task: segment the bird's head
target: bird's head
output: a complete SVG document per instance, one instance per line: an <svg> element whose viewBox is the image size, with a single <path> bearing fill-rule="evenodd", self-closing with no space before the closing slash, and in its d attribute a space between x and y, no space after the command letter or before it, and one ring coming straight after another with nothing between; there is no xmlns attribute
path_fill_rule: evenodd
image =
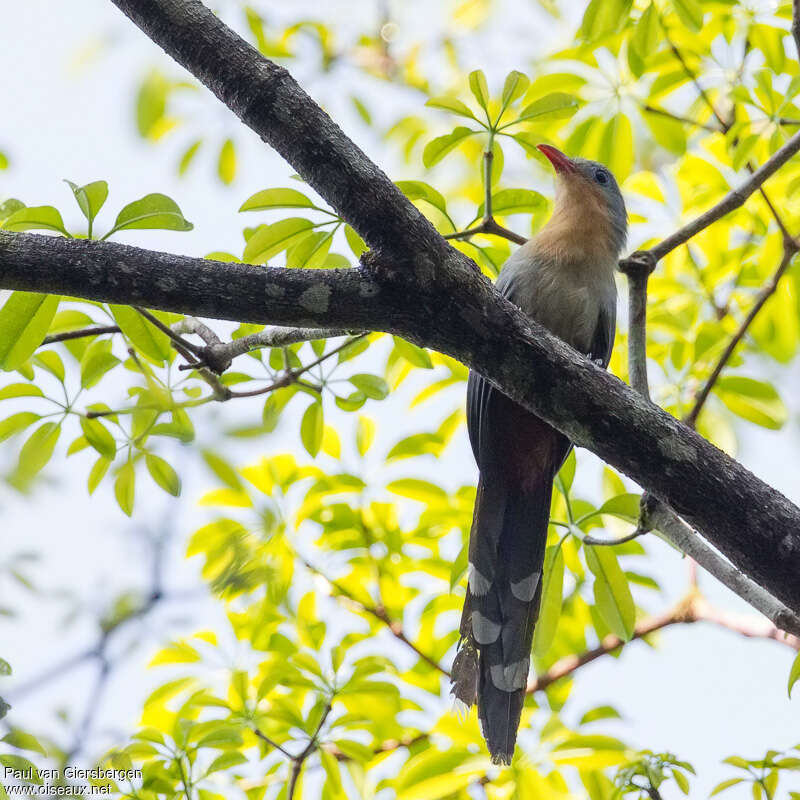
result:
<svg viewBox="0 0 800 800"><path fill-rule="evenodd" d="M554 212L550 227L566 236L588 237L612 258L616 259L624 246L627 238L627 214L623 197L615 178L605 166L597 162L581 158L570 158L553 146L542 144L537 147L548 158L556 173L557 181Z"/></svg>

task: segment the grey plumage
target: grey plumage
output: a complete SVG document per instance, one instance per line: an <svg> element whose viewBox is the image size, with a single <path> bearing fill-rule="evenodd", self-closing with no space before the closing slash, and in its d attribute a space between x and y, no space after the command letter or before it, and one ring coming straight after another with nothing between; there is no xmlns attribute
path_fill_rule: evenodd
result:
<svg viewBox="0 0 800 800"><path fill-rule="evenodd" d="M482 729L494 763L511 763L524 699L533 633L539 605L553 481L572 445L563 435L515 403L473 371L467 386L467 413L469 438L480 472L469 547L470 575L460 629L460 641L452 672L452 693L468 706L477 700ZM610 359L615 332L616 294L614 275L617 258L624 244L627 225L624 202L614 179L602 165L581 159L570 159L549 146L540 147L559 173L553 217L536 237L518 249L507 261L496 284L499 291L527 314L581 352L606 367Z"/></svg>

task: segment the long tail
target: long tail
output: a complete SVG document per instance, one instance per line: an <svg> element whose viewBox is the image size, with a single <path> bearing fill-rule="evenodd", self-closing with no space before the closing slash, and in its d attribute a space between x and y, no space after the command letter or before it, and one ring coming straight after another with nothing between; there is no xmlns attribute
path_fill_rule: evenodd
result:
<svg viewBox="0 0 800 800"><path fill-rule="evenodd" d="M461 638L452 671L452 693L469 707L477 699L479 717L493 762L509 764L513 755L525 695L534 627L538 615L553 479L549 474L523 488L509 485L510 481L499 479L487 485L482 478L479 484L470 539L470 576L460 629Z"/></svg>

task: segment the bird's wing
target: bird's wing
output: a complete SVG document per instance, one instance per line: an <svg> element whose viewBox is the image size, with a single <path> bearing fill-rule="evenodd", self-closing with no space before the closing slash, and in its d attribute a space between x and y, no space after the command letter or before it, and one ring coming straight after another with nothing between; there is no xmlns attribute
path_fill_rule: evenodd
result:
<svg viewBox="0 0 800 800"><path fill-rule="evenodd" d="M615 301L601 305L588 356L589 358L600 363L603 368L607 367L610 360L614 342L616 327L616 305Z"/></svg>

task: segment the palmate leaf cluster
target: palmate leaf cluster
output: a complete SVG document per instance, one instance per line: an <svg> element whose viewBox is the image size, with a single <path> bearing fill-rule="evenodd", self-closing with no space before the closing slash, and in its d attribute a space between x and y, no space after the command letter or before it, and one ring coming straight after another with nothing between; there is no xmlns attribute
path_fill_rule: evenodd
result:
<svg viewBox="0 0 800 800"><path fill-rule="evenodd" d="M252 350L217 378L184 365L169 331L180 330L180 315L16 292L0 308L0 435L6 479L18 491L31 491L48 471L81 470L89 493L108 492L126 516L136 515L151 491L182 493L176 442L206 467L208 521L187 538L186 553L224 613L225 624L165 643L149 664L160 683L143 702L140 727L99 757L104 767L143 769L143 779L111 786L117 796L145 798L287 797L292 771L299 768L293 797L469 798L609 798L689 792L691 764L620 739L615 704L575 709L568 698L579 671L533 688L524 708L518 758L504 771L490 765L474 714L462 722L449 711L447 680L462 600L475 485L457 485L439 470L464 436L465 366L396 337L372 333ZM353 30L328 20L297 19L280 26L254 6L240 4L230 21L263 53L292 67L311 55L319 75L342 82L360 76L348 100L352 125L382 139L400 189L488 275L494 278L513 247L505 237L483 232L457 237L491 215L526 238L541 227L550 212L549 173L535 146L544 141L608 164L624 187L634 247L648 245L712 205L777 150L800 125L800 72L789 31L790 3L768 12L731 2L591 0L563 49L543 50L504 77L467 70L459 36L495 36L495 10L490 0L459 1L437 40L400 38L391 18ZM540 677L605 643L627 643L664 600L648 566L650 545L639 539L607 548L584 540L629 535L639 518L639 493L608 467L592 495L576 477L584 457L571 455L555 483L540 616L534 640L534 669ZM783 235L764 197L758 196L666 257L650 280L648 350L655 401L682 417L781 260ZM796 266L789 267L733 354L696 422L700 433L735 453L739 423L780 430L789 417L778 383L800 344L800 291ZM241 250L208 253L214 260L324 269L353 267L366 249L358 234L296 177L230 201L243 213ZM214 99L164 66L142 77L135 99L135 128L153 146L178 142L177 174L208 167L234 193L244 157L235 127L210 136L199 121ZM80 187L68 182L79 211L8 199L0 204L0 230L105 239L132 229L192 230L174 199L149 192L107 218L108 183L98 180ZM761 760L728 759L742 774L719 783L717 793L744 784L755 797L777 798L778 781L790 788L798 759L771 751ZM71 757L47 731L23 731L11 724L0 748L3 766L58 763ZM790 231L799 229L800 167L795 159L765 188ZM226 442L259 441L265 457L243 465L226 458ZM124 601L103 627L109 633L141 613L140 606ZM409 432L386 422L414 409L426 412L426 423ZM610 370L627 379L625 330L619 334ZM227 390L237 422L220 426L213 409ZM218 327L223 339L260 333L261 325ZM24 585L24 571L12 560L0 563L0 575ZM94 334L50 342L46 338L97 327ZM197 434L217 424L218 441L211 447ZM274 445L278 434L291 435L290 449ZM388 119L383 96L398 100Z"/></svg>

